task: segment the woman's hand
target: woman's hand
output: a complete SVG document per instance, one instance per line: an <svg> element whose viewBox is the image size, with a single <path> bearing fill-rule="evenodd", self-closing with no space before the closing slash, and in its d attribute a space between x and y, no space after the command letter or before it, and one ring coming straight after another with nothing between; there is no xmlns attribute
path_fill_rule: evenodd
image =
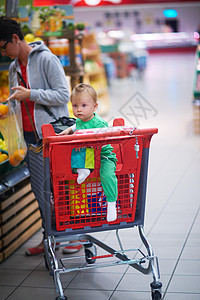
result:
<svg viewBox="0 0 200 300"><path fill-rule="evenodd" d="M28 98L30 98L30 91L31 93L30 89L28 89L22 86L18 86L10 88L14 91L15 91L9 98L9 100L11 100L15 99L19 101L22 101Z"/></svg>

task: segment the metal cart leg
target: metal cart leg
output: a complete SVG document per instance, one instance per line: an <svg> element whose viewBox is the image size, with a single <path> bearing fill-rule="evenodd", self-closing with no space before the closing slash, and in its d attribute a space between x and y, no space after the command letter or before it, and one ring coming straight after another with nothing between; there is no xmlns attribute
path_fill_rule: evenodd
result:
<svg viewBox="0 0 200 300"><path fill-rule="evenodd" d="M62 285L60 278L60 272L59 268L58 261L54 252L55 252L55 240L48 236L44 241L45 260L46 266L49 270L51 275L55 276L54 277L55 286L56 290L59 294L60 295L56 297L56 300L67 300L67 297L64 295Z"/></svg>
<svg viewBox="0 0 200 300"><path fill-rule="evenodd" d="M149 266L148 271L150 271L152 273L153 277L153 281L150 285L151 288L152 300L160 300L162 296L161 290L162 286L162 284L163 283L159 282L160 277L159 268L157 257L154 256L153 250L151 245L148 241L144 233L144 230L142 225L139 225L138 228L139 234L143 243L147 250L149 257ZM155 265L155 260L156 262L156 268Z"/></svg>
<svg viewBox="0 0 200 300"><path fill-rule="evenodd" d="M56 289L59 294L60 295L56 297L56 300L67 300L67 297L64 295L62 286L60 278L60 272L59 270L55 270L54 273L54 277Z"/></svg>
<svg viewBox="0 0 200 300"><path fill-rule="evenodd" d="M51 238L52 237L46 237L48 238L44 240L44 246L45 262L47 268L50 272L51 275L53 275L54 270L58 268L58 262L54 252L56 250L54 249L53 248L54 243Z"/></svg>

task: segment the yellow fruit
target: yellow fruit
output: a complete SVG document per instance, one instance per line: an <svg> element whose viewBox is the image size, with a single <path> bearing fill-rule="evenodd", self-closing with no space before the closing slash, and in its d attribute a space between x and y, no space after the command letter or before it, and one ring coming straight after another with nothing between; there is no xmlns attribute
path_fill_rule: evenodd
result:
<svg viewBox="0 0 200 300"><path fill-rule="evenodd" d="M3 104L1 104L0 107L0 115L4 116L7 115L8 111L8 106Z"/></svg>
<svg viewBox="0 0 200 300"><path fill-rule="evenodd" d="M4 86L0 87L0 100L1 98L0 102L4 102L7 98L8 99L10 93L9 92L9 87L7 86Z"/></svg>
<svg viewBox="0 0 200 300"><path fill-rule="evenodd" d="M39 41L43 41L43 39L39 37L35 37L34 40L34 42Z"/></svg>
<svg viewBox="0 0 200 300"><path fill-rule="evenodd" d="M0 149L3 150L7 151L7 147L6 146L5 141L0 138Z"/></svg>
<svg viewBox="0 0 200 300"><path fill-rule="evenodd" d="M27 43L30 43L34 41L35 36L33 34L29 33L30 34L26 34L24 38Z"/></svg>
<svg viewBox="0 0 200 300"><path fill-rule="evenodd" d="M3 101L4 103L6 99L7 100L9 98L9 94L2 94L1 99L2 97Z"/></svg>
<svg viewBox="0 0 200 300"><path fill-rule="evenodd" d="M35 33L36 36L42 36L43 34L44 33L40 30L37 30Z"/></svg>
<svg viewBox="0 0 200 300"><path fill-rule="evenodd" d="M8 94L9 96L9 87L7 86L2 86L1 89L1 94Z"/></svg>
<svg viewBox="0 0 200 300"><path fill-rule="evenodd" d="M3 153L4 154L0 154L0 163L1 163L7 160L8 159L8 155Z"/></svg>
<svg viewBox="0 0 200 300"><path fill-rule="evenodd" d="M23 149L17 149L14 153L13 155L15 160L20 162L21 161L24 159L25 155L25 150Z"/></svg>

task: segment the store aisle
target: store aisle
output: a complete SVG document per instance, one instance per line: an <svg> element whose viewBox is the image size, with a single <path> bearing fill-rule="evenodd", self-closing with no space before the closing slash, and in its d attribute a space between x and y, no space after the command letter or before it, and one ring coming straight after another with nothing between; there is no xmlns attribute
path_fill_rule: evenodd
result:
<svg viewBox="0 0 200 300"><path fill-rule="evenodd" d="M126 124L138 127L158 127L159 133L152 138L150 153L145 224L145 231L159 260L161 276L161 281L163 285L163 300L190 300L200 299L200 187L199 183L200 173L200 135L193 135L193 113L191 104L194 73L194 54L175 54L173 55L151 55L148 59L147 69L140 77L135 71L130 78L123 80L113 80L110 87L111 112L104 118L111 123L114 117L126 117ZM100 269L69 273L63 276L62 282L69 300L122 300L151 300L149 285L152 281L152 275L144 275L129 266L117 266ZM45 268L43 256L24 257L24 249L34 245L41 240L41 232L39 232L4 262L0 264L0 300L41 300L45 299L54 300L56 295L52 278ZM141 244L138 238L137 228L121 230L121 237L125 248L138 248ZM114 232L100 232L93 235L110 245L116 245L116 240Z"/></svg>

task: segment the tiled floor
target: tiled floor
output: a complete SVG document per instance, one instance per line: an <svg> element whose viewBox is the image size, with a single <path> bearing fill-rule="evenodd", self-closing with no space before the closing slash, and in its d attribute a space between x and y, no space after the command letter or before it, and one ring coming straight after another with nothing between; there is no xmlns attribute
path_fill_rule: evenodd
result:
<svg viewBox="0 0 200 300"><path fill-rule="evenodd" d="M132 78L113 81L110 87L111 101L111 111L105 118L109 121L114 117L126 116L127 123L139 127L159 127L159 135L153 136L150 153L145 225L145 231L159 260L161 276L161 281L163 285L163 300L195 300L200 299L200 188L199 180L200 176L200 135L193 135L193 113L191 105L194 73L194 54L172 54L170 55L151 55L148 59L148 66L143 75L139 77L133 71ZM130 300L147 300L151 298L149 285L152 281L152 275L144 275L127 265L75 272L63 276L62 283L69 300L117 300L121 299ZM53 300L56 296L52 277L45 268L43 255L32 257L24 257L24 250L41 241L41 232L39 232L4 262L0 264L0 300L19 300ZM141 246L136 227L120 231L125 248L136 248ZM113 231L111 232L100 232L93 235L103 240L110 245L116 245L116 239ZM84 258L80 259L84 263Z"/></svg>

